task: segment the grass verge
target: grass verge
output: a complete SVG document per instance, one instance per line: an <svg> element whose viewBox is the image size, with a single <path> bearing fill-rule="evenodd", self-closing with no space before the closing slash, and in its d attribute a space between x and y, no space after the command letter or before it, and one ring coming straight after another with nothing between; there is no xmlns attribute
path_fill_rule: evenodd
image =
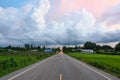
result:
<svg viewBox="0 0 120 80"><path fill-rule="evenodd" d="M85 62L91 65L101 69L107 72L117 76L118 77L120 77L120 56L118 55L111 55L97 54L88 54L82 53L84 54L80 53L69 53L68 55L72 57Z"/></svg>
<svg viewBox="0 0 120 80"><path fill-rule="evenodd" d="M34 56L32 55L27 56L29 55L0 55L0 77L1 77L16 70L23 68L34 63L44 59L48 57L52 56L52 54L43 54L35 56L34 54Z"/></svg>

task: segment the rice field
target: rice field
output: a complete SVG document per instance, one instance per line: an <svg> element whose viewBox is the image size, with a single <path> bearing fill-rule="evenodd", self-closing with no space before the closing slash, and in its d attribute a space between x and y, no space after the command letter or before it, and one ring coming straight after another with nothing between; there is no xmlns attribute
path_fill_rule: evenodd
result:
<svg viewBox="0 0 120 80"><path fill-rule="evenodd" d="M98 54L93 54L79 53L69 53L68 55L77 59L85 62L91 65L101 69L105 71L115 75L119 77L120 77L120 55L112 55Z"/></svg>

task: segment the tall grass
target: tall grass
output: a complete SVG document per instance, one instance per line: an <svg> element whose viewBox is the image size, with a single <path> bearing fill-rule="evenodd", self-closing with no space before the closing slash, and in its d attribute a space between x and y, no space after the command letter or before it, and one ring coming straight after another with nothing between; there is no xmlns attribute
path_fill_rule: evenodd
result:
<svg viewBox="0 0 120 80"><path fill-rule="evenodd" d="M41 60L46 58L52 55L53 54L42 54L38 55L35 56L34 54L34 56L32 55L27 56L29 55L1 55L0 58L0 77L7 74L19 69L34 63Z"/></svg>
<svg viewBox="0 0 120 80"><path fill-rule="evenodd" d="M71 53L67 54L70 55L70 56L75 58L79 60L81 60L87 63L99 68L105 71L115 75L119 77L120 77L120 56L118 55L111 55L97 54L86 54L82 53L84 54L78 53Z"/></svg>

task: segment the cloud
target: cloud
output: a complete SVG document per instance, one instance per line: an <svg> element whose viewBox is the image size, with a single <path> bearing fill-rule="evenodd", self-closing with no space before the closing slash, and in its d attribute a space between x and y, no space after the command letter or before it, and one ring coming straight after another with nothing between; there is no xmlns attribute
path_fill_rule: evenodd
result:
<svg viewBox="0 0 120 80"><path fill-rule="evenodd" d="M111 8L106 11L103 15L101 19L101 21L102 21L106 22L108 26L118 24L120 24L120 4L118 4L118 5Z"/></svg>
<svg viewBox="0 0 120 80"><path fill-rule="evenodd" d="M0 35L1 33L4 37L3 38L10 40L9 42L11 41L10 38L13 38L13 41L17 41L22 42L22 40L29 43L30 42L33 40L30 38L39 37L41 36L39 35L43 35L45 31L46 25L45 16L47 13L50 7L49 1L47 0L40 0L42 1L36 0L36 3L34 4L28 3L27 5L23 6L20 8L16 8L12 7L4 8L0 7Z"/></svg>
<svg viewBox="0 0 120 80"><path fill-rule="evenodd" d="M56 6L55 8L56 12L53 14L56 15L58 17L60 17L64 15L66 13L70 13L76 10L80 10L80 9L84 8L88 11L92 13L95 17L100 18L98 17L102 15L105 10L106 12L106 8L107 9L110 7L114 6L119 3L120 3L120 0L59 0L59 1ZM56 1L58 0L54 1L54 2L58 2Z"/></svg>
<svg viewBox="0 0 120 80"><path fill-rule="evenodd" d="M103 39L102 37L107 31L106 29L108 28L104 26L99 23L97 23L93 15L85 10L86 9L81 9L81 10L73 12L73 13L65 15L66 16L63 16L61 23L54 22L54 24L52 25L58 26L58 23L60 26L60 24L64 26L61 27L59 26L60 31L62 31L64 32L61 32L60 41L62 41L66 44L77 44L82 43L87 41L91 41L98 42L102 40ZM61 36L63 36L64 34L64 38L61 38Z"/></svg>
<svg viewBox="0 0 120 80"><path fill-rule="evenodd" d="M55 22L57 21L52 22L51 25L48 25L49 28L49 26L51 27L52 25L52 30L48 29L50 30L49 34L54 33L50 36L52 37L53 35L53 38L52 39L56 41L53 42L59 41L56 43L67 44L78 44L83 43L87 41L100 42L110 42L119 41L120 39L120 37L118 36L120 33L119 34L120 28L119 30L113 29L110 28L106 26L101 23L97 22L94 16L89 12L84 9L80 9L82 10L71 12L73 13L67 14L62 17L60 22ZM57 40L55 40L56 38Z"/></svg>
<svg viewBox="0 0 120 80"><path fill-rule="evenodd" d="M5 8L0 7L0 39L1 37L0 43L4 44L2 45L13 44L20 45L25 43L29 43L38 45L43 44L78 44L83 43L87 41L100 42L104 42L119 41L120 39L118 35L120 31L118 30L112 30L107 27L96 21L95 17L89 12L85 9L84 8L80 10L74 11L61 17L59 21L55 21L54 19L49 21L48 19L49 11L50 10L52 5L51 5L49 0L35 0L35 2L29 2L25 5L20 8L11 7ZM55 16L54 13L53 11L53 16ZM111 36L115 36L114 38Z"/></svg>

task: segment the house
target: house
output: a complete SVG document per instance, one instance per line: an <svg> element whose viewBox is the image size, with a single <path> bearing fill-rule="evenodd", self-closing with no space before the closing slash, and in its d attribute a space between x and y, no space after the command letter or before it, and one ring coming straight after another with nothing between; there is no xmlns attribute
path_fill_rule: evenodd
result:
<svg viewBox="0 0 120 80"><path fill-rule="evenodd" d="M8 51L14 51L12 49L8 49Z"/></svg>
<svg viewBox="0 0 120 80"><path fill-rule="evenodd" d="M38 50L36 49L30 51L34 52L38 52Z"/></svg>
<svg viewBox="0 0 120 80"><path fill-rule="evenodd" d="M75 49L71 49L72 52L76 52L76 50Z"/></svg>
<svg viewBox="0 0 120 80"><path fill-rule="evenodd" d="M81 49L81 53L93 53L95 52L91 49Z"/></svg>
<svg viewBox="0 0 120 80"><path fill-rule="evenodd" d="M51 49L45 49L44 52L47 53L52 53L54 51Z"/></svg>

